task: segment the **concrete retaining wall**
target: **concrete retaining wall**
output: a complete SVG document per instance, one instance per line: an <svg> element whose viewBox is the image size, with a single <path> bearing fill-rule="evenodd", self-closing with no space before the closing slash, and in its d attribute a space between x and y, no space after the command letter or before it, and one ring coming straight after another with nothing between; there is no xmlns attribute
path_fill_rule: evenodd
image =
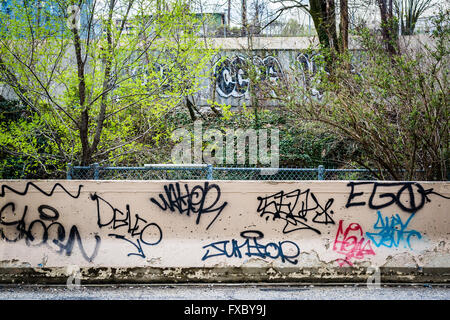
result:
<svg viewBox="0 0 450 320"><path fill-rule="evenodd" d="M304 281L337 282L365 281L379 274L382 282L415 282L420 281L449 282L450 267L449 216L450 183L446 182L378 182L310 181L280 182L243 181L50 181L2 180L0 192L0 278L2 282L64 282L77 270L82 282L104 282L263 281L283 282Z"/></svg>
<svg viewBox="0 0 450 320"><path fill-rule="evenodd" d="M250 106L257 101L258 106L267 108L279 106L279 100L267 98L275 92L267 92L267 88L273 88L281 85L286 81L290 82L295 73L297 81L302 78L300 74L307 78L314 76L323 63L318 55L318 39L314 37L254 37L250 39L243 37L238 38L208 38L211 47L220 50L208 69L201 90L194 95L194 103L201 108L210 106L211 100L221 104L237 107L245 105ZM431 37L424 35L416 35L414 36L402 36L399 40L399 44L402 49L416 50L424 44L430 46L434 45ZM356 37L349 37L349 49L352 55L353 63L357 71L364 60L361 56L361 49L360 40ZM249 74L253 72L258 72L261 82L257 84L253 83ZM252 66L255 70L249 71L248 65ZM312 48L314 52L309 52Z"/></svg>

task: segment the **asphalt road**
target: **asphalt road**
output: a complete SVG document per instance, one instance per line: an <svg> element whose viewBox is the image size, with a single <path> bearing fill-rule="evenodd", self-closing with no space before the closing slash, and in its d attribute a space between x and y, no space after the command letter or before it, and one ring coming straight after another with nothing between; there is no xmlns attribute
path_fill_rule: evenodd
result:
<svg viewBox="0 0 450 320"><path fill-rule="evenodd" d="M104 285L100 286L86 285L70 287L62 286L14 285L0 285L0 300L450 300L450 285L407 285L397 286L393 285L387 286L383 285L379 288L369 288L364 285L335 285L331 286L319 285L300 285L246 284L205 284L191 285Z"/></svg>

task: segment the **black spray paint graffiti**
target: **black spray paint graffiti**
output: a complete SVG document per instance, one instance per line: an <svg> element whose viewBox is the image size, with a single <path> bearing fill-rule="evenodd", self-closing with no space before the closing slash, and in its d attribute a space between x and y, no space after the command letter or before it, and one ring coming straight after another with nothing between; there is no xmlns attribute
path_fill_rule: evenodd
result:
<svg viewBox="0 0 450 320"><path fill-rule="evenodd" d="M346 207L347 208L355 206L363 206L367 205L370 209L378 210L389 206L395 204L402 210L409 213L415 213L424 207L425 203L431 201L429 195L433 194L446 199L450 199L438 193L433 191L433 188L429 189L424 189L422 185L416 182L350 182L346 185L350 187L350 192ZM359 186L372 185L372 190L368 199L364 195L364 191L356 192Z"/></svg>
<svg viewBox="0 0 450 320"><path fill-rule="evenodd" d="M311 212L315 214L311 221L311 222L321 224L334 224L334 221L331 216L334 212L330 209L335 199L328 199L324 206L320 204L316 196L308 189L302 192L299 188L288 193L281 191L275 194L265 197L258 197L259 203L257 210L262 218L265 214L267 221L272 215L272 220L274 221L278 219L284 220L286 224L283 229L283 233L287 234L294 231L306 229L321 234L319 230L307 224L308 220L307 214ZM298 212L294 212L299 201L301 199L301 206L298 210Z"/></svg>
<svg viewBox="0 0 450 320"><path fill-rule="evenodd" d="M258 79L262 81L268 80L272 82L275 82L280 79L284 76L280 62L274 57L268 56L263 59L257 56L253 56L253 64L259 67L257 69L258 75Z"/></svg>
<svg viewBox="0 0 450 320"><path fill-rule="evenodd" d="M317 77L317 73L320 71L326 71L323 61L323 56L317 53L310 53L312 54L304 53L300 53L297 57L297 61L301 74L301 79L303 88L308 88L313 96L319 99L322 97L323 93L318 90L317 87L320 81Z"/></svg>
<svg viewBox="0 0 450 320"><path fill-rule="evenodd" d="M60 216L59 212L55 208L48 205L40 205L37 210L39 214L39 219L36 219L27 224L26 219L29 207L25 205L21 219L14 219L18 214L16 211L16 205L12 202L7 202L0 210L0 225L3 226L0 231L2 240L14 243L24 239L27 246L40 246L45 245L56 249L59 254L65 252L67 256L71 255L76 242L84 259L90 262L96 257L100 244L101 240L99 236L95 234L95 247L92 254L88 255L84 248L79 231L75 225L72 226L66 241L66 231L63 225L57 221Z"/></svg>
<svg viewBox="0 0 450 320"><path fill-rule="evenodd" d="M27 224L26 219L29 207L26 204L20 219L14 218L19 215L16 211L16 204L13 202L7 202L0 210L0 224L2 227L0 231L2 239L8 242L17 242L24 239L27 246L40 246L45 245L56 249L59 254L65 252L67 256L71 255L76 242L84 259L90 262L96 257L100 244L101 240L99 236L95 234L95 247L91 255L87 254L83 245L79 231L75 225L71 227L66 242L66 229L61 223L57 222L60 216L59 212L53 207L43 204L38 207L39 219L36 219ZM82 185L78 185L78 191L74 194L70 193L64 186L57 182L48 193L32 182L27 182L23 191L17 190L7 185L2 185L0 191L0 197L5 197L5 189L24 197L29 191L30 187L32 187L47 197L52 197L58 187L72 198L77 199L80 195Z"/></svg>
<svg viewBox="0 0 450 320"><path fill-rule="evenodd" d="M56 188L58 187L62 189L66 194L75 199L76 199L80 196L81 188L84 186L79 184L77 194L73 195L68 191L59 183L55 183L50 192L47 192L43 190L35 184L32 182L27 182L24 191L19 191L14 189L7 185L2 185L0 191L0 197L4 197L5 195L5 190L7 189L16 194L23 196L27 194L30 186L32 186L33 187L44 195L51 197L54 193Z"/></svg>
<svg viewBox="0 0 450 320"><path fill-rule="evenodd" d="M297 257L299 256L300 250L297 244L291 241L281 241L277 243L272 242L265 244L258 243L258 240L262 239L264 236L262 232L254 230L249 230L247 231L241 232L240 236L245 239L240 245L236 239L214 242L203 247L203 249L207 250L202 259L202 262L210 258L224 256L228 258L236 257L237 258L242 258L244 254L249 257L258 257L264 259L269 258L274 260L279 258L283 263L288 262L294 264L294 265L298 263ZM293 253L289 255L285 254L288 252Z"/></svg>
<svg viewBox="0 0 450 320"><path fill-rule="evenodd" d="M237 98L242 97L247 93L250 85L249 73L250 67L256 66L256 70L260 81L268 80L275 82L284 77L283 68L276 57L268 56L263 59L257 56L253 56L252 61L245 57L237 55L232 58L226 58L217 62L214 67L214 76L216 80L216 90L219 95L224 98L233 97ZM319 81L316 77L319 70L324 70L323 57L317 53L299 53L296 59L300 70L302 85L306 88L310 88L313 95L319 98L323 95L316 88Z"/></svg>
<svg viewBox="0 0 450 320"><path fill-rule="evenodd" d="M132 252L127 255L130 256L134 255L145 258L146 256L141 245L154 246L160 243L162 239L162 229L155 223L149 223L137 214L134 215L134 222L128 203L126 206L126 213L114 207L107 201L96 194L91 194L91 199L97 203L97 223L99 228L110 227L116 232L108 234L108 236L123 240L133 245L137 252ZM127 235L120 234L117 232L126 230Z"/></svg>
<svg viewBox="0 0 450 320"><path fill-rule="evenodd" d="M310 54L306 53L299 53L297 57L297 62L299 63L299 67L302 71L306 78L311 77L315 75L319 69L318 70L318 65L316 62L321 56L315 53Z"/></svg>
<svg viewBox="0 0 450 320"><path fill-rule="evenodd" d="M257 56L253 56L252 61L242 56L236 56L231 59L227 58L216 63L214 67L214 77L216 80L216 90L221 97L237 97L235 98L243 97L248 91L250 83L248 70L252 65L257 67L256 70L260 81L268 80L274 82L283 77L282 67L278 60L275 57L269 56L263 59Z"/></svg>
<svg viewBox="0 0 450 320"><path fill-rule="evenodd" d="M209 224L206 229L210 227L218 217L227 204L227 201L219 205L221 193L220 187L216 184L211 184L205 181L204 186L198 185L194 186L190 191L187 184L184 185L185 192L184 196L178 181L177 183L164 186L165 194L159 194L162 204L152 197L150 200L164 211L169 210L173 212L177 211L181 214L185 214L189 217L191 213L197 215L196 224L199 224L202 215L212 213L217 213L213 219ZM212 195L208 201L207 197L208 195Z"/></svg>

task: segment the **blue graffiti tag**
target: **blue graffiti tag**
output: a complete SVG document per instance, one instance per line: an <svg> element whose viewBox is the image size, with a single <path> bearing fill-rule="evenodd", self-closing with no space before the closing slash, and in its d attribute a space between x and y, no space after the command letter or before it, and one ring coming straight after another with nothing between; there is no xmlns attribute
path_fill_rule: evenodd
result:
<svg viewBox="0 0 450 320"><path fill-rule="evenodd" d="M390 219L387 217L383 217L380 211L377 211L378 219L374 225L374 229L379 231L378 233L374 233L366 232L367 237L370 238L377 247L383 246L391 248L392 247L399 247L400 243L403 243L405 248L408 246L411 249L410 237L414 236L421 240L422 237L419 231L413 230L406 231L408 225L416 213L411 214L405 223L402 222L402 220L398 214L394 215Z"/></svg>
<svg viewBox="0 0 450 320"><path fill-rule="evenodd" d="M279 258L284 263L286 261L295 265L299 262L296 258L300 255L300 250L297 245L297 244L291 241L282 241L277 243L271 242L267 244L262 244L257 241L263 238L263 233L255 230L241 232L241 237L246 240L242 243L240 245L236 239L214 242L202 247L207 250L202 259L202 261L213 257L224 256L228 258L234 257L242 259L243 253L249 257L255 257L276 259ZM289 246L296 251L294 255L286 255L286 250L285 246Z"/></svg>

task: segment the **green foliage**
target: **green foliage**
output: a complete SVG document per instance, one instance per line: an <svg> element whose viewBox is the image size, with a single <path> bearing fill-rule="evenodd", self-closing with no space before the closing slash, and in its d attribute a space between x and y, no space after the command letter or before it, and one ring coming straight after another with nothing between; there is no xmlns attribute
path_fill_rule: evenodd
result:
<svg viewBox="0 0 450 320"><path fill-rule="evenodd" d="M8 109L2 112L0 145L3 158L10 166L23 168L19 176L37 175L59 177L63 174L67 163L87 165L94 162L107 163L111 165L145 163L161 160L162 156L155 151L165 147L171 132L175 129L174 124L168 121L170 114L179 112L185 97L196 93L201 87L207 65L215 52L196 36L200 25L199 20L188 12L184 1L177 0L171 1L170 10L156 11L156 1L146 0L121 3L107 1L107 5L94 7L92 3L81 1L82 14L88 15L79 29L69 29L67 10L69 3L61 2L51 15L48 6L41 7L39 15L34 6L22 6L19 0L11 15L0 15L2 23L0 30L0 86L5 85L13 89L19 104L25 110L20 119L7 118Z"/></svg>
<svg viewBox="0 0 450 320"><path fill-rule="evenodd" d="M288 114L276 109L263 109L258 111L258 117L256 117L254 108L245 106L241 109L236 109L232 110L230 106L215 104L215 107L222 113L219 117L214 114L205 115L202 123L204 131L210 129L217 129L224 133L228 129L269 129L279 129L279 161L280 167L316 167L319 165L324 165L328 168L334 168L339 167L348 162L354 154L358 152L354 145L334 133L321 124L306 122L299 122ZM178 113L170 118L171 123L176 123L177 128L184 128L193 133L194 127L187 114L183 115ZM166 141L171 147L175 144L170 141ZM212 147L205 142L204 148ZM268 139L270 139L270 130ZM170 148L166 151L170 152ZM169 158L170 154L166 156Z"/></svg>
<svg viewBox="0 0 450 320"><path fill-rule="evenodd" d="M408 48L396 55L388 55L382 42L367 30L361 30L360 35L362 52L358 61L351 61L348 55L333 57L333 65L326 74L323 69L321 81L314 82L315 88L324 94L321 100L311 96L311 90L293 82L279 95L287 95L286 104L295 116L302 120L312 120L325 124L337 134L356 144L359 151L354 159L362 166L382 169L384 173L380 178L400 180L443 180L447 179L449 150L449 131L448 64L449 60L448 43L449 35L448 12L441 14L436 23L436 33L429 45L422 45L416 48Z"/></svg>
<svg viewBox="0 0 450 320"><path fill-rule="evenodd" d="M281 32L281 36L309 36L312 34L311 33L306 25L303 25L299 23L296 19L290 18L286 23L283 28Z"/></svg>

